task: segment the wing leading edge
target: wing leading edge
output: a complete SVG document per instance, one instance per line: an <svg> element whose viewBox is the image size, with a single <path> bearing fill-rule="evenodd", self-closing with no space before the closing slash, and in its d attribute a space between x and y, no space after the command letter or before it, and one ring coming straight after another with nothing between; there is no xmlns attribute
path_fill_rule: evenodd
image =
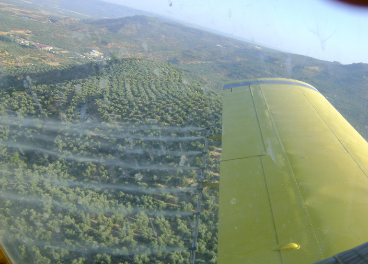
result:
<svg viewBox="0 0 368 264"><path fill-rule="evenodd" d="M222 139L223 151L220 176L220 224L219 228L218 263L312 263L359 245L368 241L368 144L323 96L314 87L302 82L286 79L254 79L225 85L223 92L223 130Z"/></svg>

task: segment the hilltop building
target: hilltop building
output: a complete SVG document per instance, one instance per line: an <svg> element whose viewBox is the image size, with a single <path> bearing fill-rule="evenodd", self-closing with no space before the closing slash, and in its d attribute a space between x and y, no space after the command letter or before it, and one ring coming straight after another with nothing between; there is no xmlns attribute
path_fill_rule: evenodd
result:
<svg viewBox="0 0 368 264"><path fill-rule="evenodd" d="M96 50L92 50L92 52L91 50L89 54L91 55L89 56L99 56L101 53L100 52Z"/></svg>
<svg viewBox="0 0 368 264"><path fill-rule="evenodd" d="M42 50L51 51L49 50L53 49L53 46L42 44L36 43L32 44Z"/></svg>
<svg viewBox="0 0 368 264"><path fill-rule="evenodd" d="M22 45L29 46L30 45L30 41L25 39L23 39L19 38L21 39L16 39L16 42Z"/></svg>

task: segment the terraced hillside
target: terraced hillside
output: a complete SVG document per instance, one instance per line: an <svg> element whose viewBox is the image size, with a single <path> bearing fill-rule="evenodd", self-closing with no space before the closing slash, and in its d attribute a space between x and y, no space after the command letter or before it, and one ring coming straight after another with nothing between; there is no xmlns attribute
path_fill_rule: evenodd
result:
<svg viewBox="0 0 368 264"><path fill-rule="evenodd" d="M212 135L221 133L221 106L219 93L203 91L200 84L169 65L142 59L123 59L85 65L67 65L62 68L51 67L41 70L34 67L9 69L7 76L3 78L0 103L1 118L0 143L1 177L0 226L2 237L10 237L6 244L23 263L151 263L187 263L193 231L194 212L197 204L196 187L203 154L205 127L210 127ZM198 263L216 263L218 192L214 189L206 189L204 193L198 249ZM210 141L206 180L218 182L220 152L219 143Z"/></svg>

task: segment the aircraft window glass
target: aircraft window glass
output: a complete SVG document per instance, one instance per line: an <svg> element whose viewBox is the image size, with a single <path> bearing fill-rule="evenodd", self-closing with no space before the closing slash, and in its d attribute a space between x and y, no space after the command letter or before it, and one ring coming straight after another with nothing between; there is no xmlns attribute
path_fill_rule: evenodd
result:
<svg viewBox="0 0 368 264"><path fill-rule="evenodd" d="M364 56L368 40L364 30L367 10L324 1L247 2L197 1L148 1L144 3L123 0L90 2L61 0L0 0L0 242L5 254L13 263L148 263L189 263L196 226L198 205L201 209L196 248L196 263L217 263L220 161L222 153L221 141L214 137L222 134L222 88L225 82L266 77L290 78L305 82L317 88L364 138L368 139L367 112L367 62Z"/></svg>

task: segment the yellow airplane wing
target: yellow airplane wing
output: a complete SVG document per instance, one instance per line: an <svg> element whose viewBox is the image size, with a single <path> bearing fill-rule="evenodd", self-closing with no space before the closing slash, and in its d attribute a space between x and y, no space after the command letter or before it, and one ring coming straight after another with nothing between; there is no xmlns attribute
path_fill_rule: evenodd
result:
<svg viewBox="0 0 368 264"><path fill-rule="evenodd" d="M288 79L255 79L226 84L223 91L223 126L222 143L223 149L220 176L220 205L218 263L313 263L354 247L368 241L368 144L359 134L338 112L317 89L306 83Z"/></svg>

